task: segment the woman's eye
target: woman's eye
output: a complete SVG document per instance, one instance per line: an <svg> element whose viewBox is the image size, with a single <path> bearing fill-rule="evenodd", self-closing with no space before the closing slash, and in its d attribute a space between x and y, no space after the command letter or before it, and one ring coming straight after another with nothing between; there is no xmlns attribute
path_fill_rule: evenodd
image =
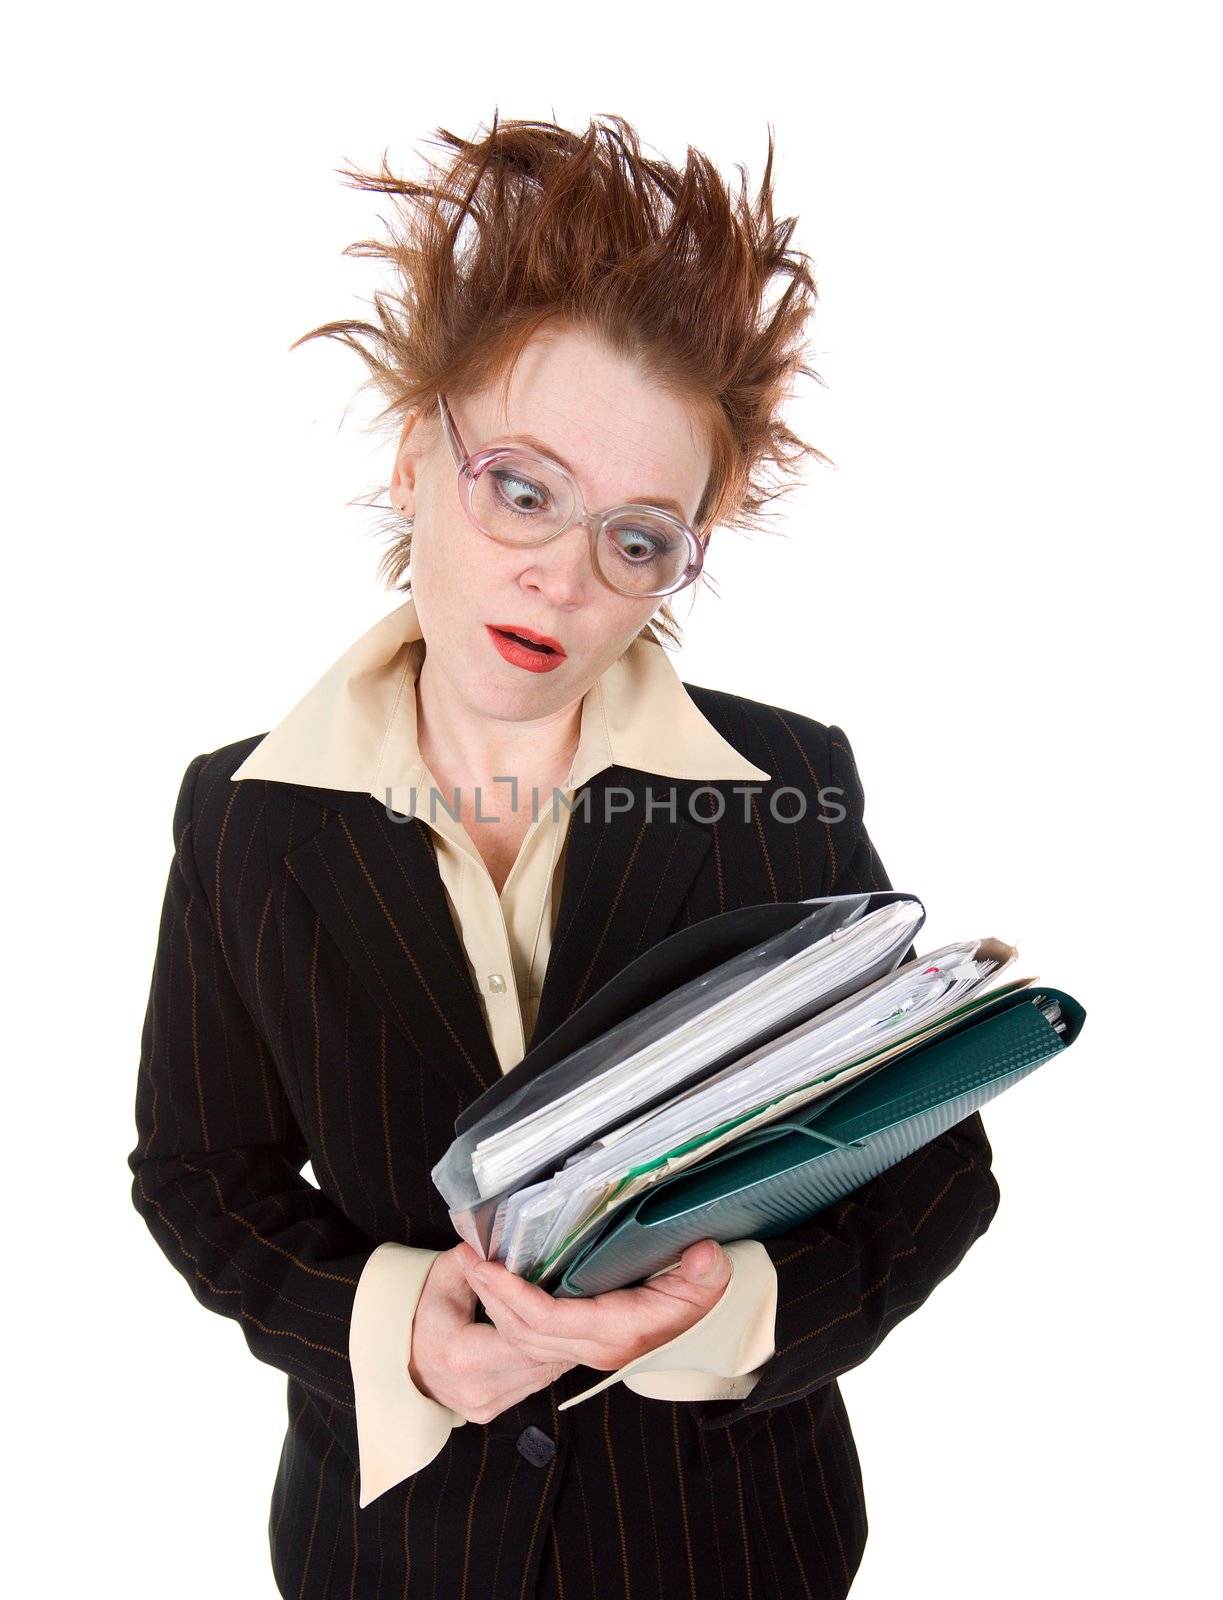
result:
<svg viewBox="0 0 1223 1600"><path fill-rule="evenodd" d="M617 526L612 529L612 536L617 553L633 564L643 564L659 557L665 548L664 543L655 536L641 529L630 526Z"/></svg>
<svg viewBox="0 0 1223 1600"><path fill-rule="evenodd" d="M502 471L494 471L492 475L500 495L510 509L524 513L537 512L545 507L548 499L546 490L531 480L518 474Z"/></svg>

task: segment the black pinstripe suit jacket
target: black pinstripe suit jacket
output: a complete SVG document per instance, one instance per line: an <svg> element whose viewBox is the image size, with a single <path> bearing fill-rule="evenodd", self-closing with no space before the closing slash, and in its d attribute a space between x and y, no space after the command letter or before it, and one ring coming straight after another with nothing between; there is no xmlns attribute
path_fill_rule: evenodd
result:
<svg viewBox="0 0 1223 1600"><path fill-rule="evenodd" d="M203 1306L236 1319L253 1354L287 1376L287 1429L269 1510L270 1557L281 1593L302 1600L427 1597L431 1600L629 1600L845 1596L862 1557L868 1526L858 1459L837 1376L856 1365L953 1270L993 1217L999 1196L979 1112L794 1231L764 1241L779 1275L775 1353L746 1399L672 1403L638 1396L621 1383L563 1414L556 1406L603 1375L581 1366L487 1424L457 1428L435 1460L361 1511L347 1334L354 1291L368 1254L387 1239L444 1250L458 1242L429 1172L453 1139L455 1115L501 1076L423 822L393 818L371 795L230 777L259 739L253 737L192 760L174 810L174 847L142 1040L131 1165L135 1207ZM697 707L738 750L773 776L745 808L742 784L695 785L614 766L591 781L591 806L573 811L558 918L534 1039L542 1039L632 958L681 926L745 904L891 886L863 824L863 794L851 750L840 728L728 693L685 684ZM635 804L607 815L600 796L612 784L632 790ZM646 821L645 795L664 801Z"/></svg>

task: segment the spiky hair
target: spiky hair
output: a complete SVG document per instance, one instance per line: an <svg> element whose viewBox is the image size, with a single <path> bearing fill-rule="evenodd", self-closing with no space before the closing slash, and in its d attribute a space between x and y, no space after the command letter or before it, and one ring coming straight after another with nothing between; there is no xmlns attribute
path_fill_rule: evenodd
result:
<svg viewBox="0 0 1223 1600"><path fill-rule="evenodd" d="M796 218L774 219L772 202L773 132L770 126L764 174L753 202L743 165L736 197L706 155L689 146L683 169L643 154L638 135L622 116L594 119L582 135L541 120L500 121L495 112L490 130L468 141L441 127L432 143L449 154L418 181L395 176L384 154L376 174L349 165L337 170L351 187L392 196L396 207L384 240L363 239L343 253L389 263L395 288L373 294L377 322L349 320L326 323L297 339L335 338L359 352L384 403L374 425L393 423L397 437L410 410L432 415L439 390L457 397L499 384L504 394L524 345L549 323L588 329L689 406L706 429L713 462L694 525L703 538L718 524L768 531L769 503L785 490L805 458L829 459L788 429L781 412L799 373L823 381L804 361L806 331L818 296L808 255L790 246ZM409 590L410 526L388 512L391 541L379 568L386 585ZM679 638L674 618L665 605L642 633Z"/></svg>

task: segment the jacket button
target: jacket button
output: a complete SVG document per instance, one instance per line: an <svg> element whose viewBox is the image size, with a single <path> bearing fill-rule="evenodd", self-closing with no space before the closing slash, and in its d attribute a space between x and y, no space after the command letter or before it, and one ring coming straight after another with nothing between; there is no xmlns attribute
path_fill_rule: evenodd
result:
<svg viewBox="0 0 1223 1600"><path fill-rule="evenodd" d="M555 1441L538 1427L530 1425L520 1434L516 1442L519 1452L532 1464L538 1467L546 1464L555 1453L556 1447Z"/></svg>

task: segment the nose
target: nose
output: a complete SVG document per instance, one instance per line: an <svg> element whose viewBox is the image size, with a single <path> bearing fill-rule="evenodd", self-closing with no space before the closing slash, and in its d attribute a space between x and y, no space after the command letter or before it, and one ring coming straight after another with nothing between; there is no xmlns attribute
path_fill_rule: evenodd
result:
<svg viewBox="0 0 1223 1600"><path fill-rule="evenodd" d="M579 603L601 585L592 565L591 531L588 517L583 516L576 519L565 532L541 546L534 547L530 552L530 560L520 574L523 581L534 582L554 605L569 606Z"/></svg>

